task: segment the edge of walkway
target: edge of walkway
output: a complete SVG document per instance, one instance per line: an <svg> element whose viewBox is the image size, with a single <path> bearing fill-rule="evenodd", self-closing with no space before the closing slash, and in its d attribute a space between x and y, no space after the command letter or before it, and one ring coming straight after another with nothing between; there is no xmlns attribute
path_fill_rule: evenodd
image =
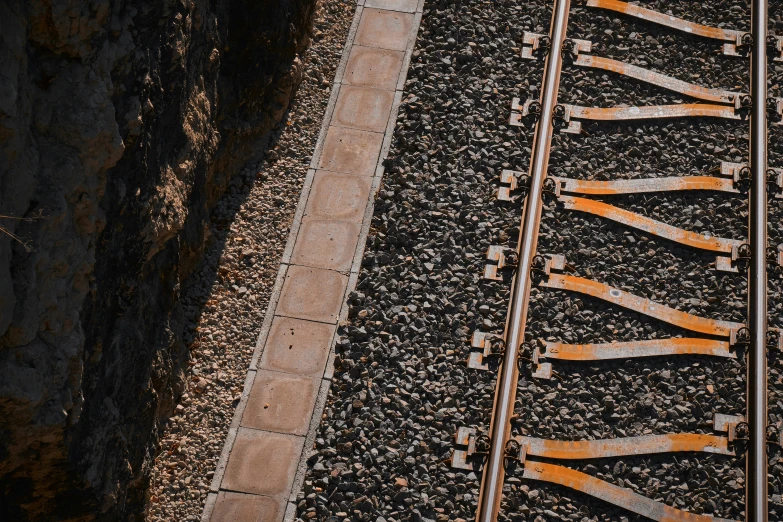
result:
<svg viewBox="0 0 783 522"><path fill-rule="evenodd" d="M404 87L421 20L425 0L359 0L335 77L321 128L300 197L269 303L244 385L202 512L201 522L243 521L266 522L292 521L296 514L296 502L313 448L333 376L334 351L339 323L348 317L346 297L356 286L374 208L374 200L384 173L383 164L391 144Z"/></svg>

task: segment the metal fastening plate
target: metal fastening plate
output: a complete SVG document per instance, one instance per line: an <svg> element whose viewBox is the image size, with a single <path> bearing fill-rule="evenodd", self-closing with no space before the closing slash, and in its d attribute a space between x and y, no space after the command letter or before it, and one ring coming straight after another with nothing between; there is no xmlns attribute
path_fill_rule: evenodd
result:
<svg viewBox="0 0 783 522"><path fill-rule="evenodd" d="M483 275L484 278L499 281L503 281L503 276L497 272L505 266L505 260L504 247L496 245L491 245L488 249L486 257L487 261L494 261L494 263L486 264Z"/></svg>
<svg viewBox="0 0 783 522"><path fill-rule="evenodd" d="M523 126L522 119L529 114L529 108L533 100L528 100L521 105L520 100L517 96L512 99L511 114L509 118L509 124L512 126Z"/></svg>
<svg viewBox="0 0 783 522"><path fill-rule="evenodd" d="M771 122L769 123L773 125L779 126L783 125L783 98L768 98L768 100L774 100L774 111L778 118L777 121Z"/></svg>
<svg viewBox="0 0 783 522"><path fill-rule="evenodd" d="M535 53L540 47L540 43L544 35L526 31L523 33L522 46L520 53L521 57L525 59L536 59Z"/></svg>
<svg viewBox="0 0 783 522"><path fill-rule="evenodd" d="M521 113L522 116L528 116L530 112L530 107L536 100L529 99L523 102L520 102L520 98L514 97L512 100L512 105L511 109L512 111Z"/></svg>
<svg viewBox="0 0 783 522"><path fill-rule="evenodd" d="M532 374L532 377L540 379L551 379L553 372L552 364L547 362L542 363L538 363L535 369Z"/></svg>
<svg viewBox="0 0 783 522"><path fill-rule="evenodd" d="M771 35L775 42L774 47L775 51L774 55L773 60L777 62L783 62L783 36Z"/></svg>
<svg viewBox="0 0 783 522"><path fill-rule="evenodd" d="M779 199L783 198L783 181L783 168L775 168L771 167L767 170L775 173L775 182L777 189L772 197Z"/></svg>
<svg viewBox="0 0 783 522"><path fill-rule="evenodd" d="M459 427L455 439L455 445L459 447L454 449L451 460L451 467L461 469L474 471L474 463L469 459L475 453L476 431L474 428Z"/></svg>
<svg viewBox="0 0 783 522"><path fill-rule="evenodd" d="M582 53L588 53L592 51L592 42L588 40L579 39L571 38L570 41L573 42L573 56L578 57Z"/></svg>
<svg viewBox="0 0 783 522"><path fill-rule="evenodd" d="M775 328L768 328L768 335L773 333L776 337L776 340L774 346L778 351L783 353L783 330ZM783 251L778 255L783 257ZM771 343L769 346L772 347Z"/></svg>
<svg viewBox="0 0 783 522"><path fill-rule="evenodd" d="M488 366L485 362L485 358L491 354L491 347L490 340L501 337L496 334L482 332L477 330L473 334L471 340L471 348L473 348L469 355L468 362L468 367L473 369L488 370Z"/></svg>
<svg viewBox="0 0 783 522"><path fill-rule="evenodd" d="M723 44L722 50L724 55L729 56L743 56L743 53L740 52L740 49L747 46L743 45L743 41L742 40L746 33L738 33L732 42L727 42Z"/></svg>
<svg viewBox="0 0 783 522"><path fill-rule="evenodd" d="M739 163L722 161L720 164L721 175L731 177L735 181L739 181L739 171L748 166L744 163Z"/></svg>
<svg viewBox="0 0 783 522"><path fill-rule="evenodd" d="M733 265L731 258L722 256L716 256L716 264L715 266L717 271L736 273L738 272L738 268Z"/></svg>
<svg viewBox="0 0 783 522"><path fill-rule="evenodd" d="M566 257L562 254L551 254L547 256L546 274L549 274L552 270L557 271L561 271L565 269L566 263Z"/></svg>
<svg viewBox="0 0 783 522"><path fill-rule="evenodd" d="M740 415L732 415L717 413L715 413L713 417L713 429L719 432L730 433L737 424L745 421L744 417Z"/></svg>
<svg viewBox="0 0 783 522"><path fill-rule="evenodd" d="M500 181L501 185L498 190L497 199L503 201L512 201L511 193L517 190L518 186L518 178L524 175L521 172L505 169L500 173Z"/></svg>

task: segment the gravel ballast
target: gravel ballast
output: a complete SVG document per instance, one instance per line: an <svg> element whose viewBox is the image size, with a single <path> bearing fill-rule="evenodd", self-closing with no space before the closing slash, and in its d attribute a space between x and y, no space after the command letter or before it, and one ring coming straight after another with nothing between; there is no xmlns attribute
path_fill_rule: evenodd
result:
<svg viewBox="0 0 783 522"><path fill-rule="evenodd" d="M234 178L231 188L218 204L212 216L212 240L206 251L205 261L183 291L184 308L189 321L185 339L190 343L191 357L187 390L161 437L161 451L153 467L147 521L199 520L232 417L239 400L273 286L301 190L331 91L330 82L339 63L355 7L354 1L326 0L318 5L311 48L304 55L304 77L286 119L274 136L262 163L246 168Z"/></svg>
<svg viewBox="0 0 783 522"><path fill-rule="evenodd" d="M461 425L487 432L496 372L478 372L465 367L472 331L501 333L505 320L511 282L482 281L484 255L489 244L517 245L521 205L496 202L497 177L503 167L527 172L534 126L518 129L507 126L512 97L538 97L543 64L518 58L522 31L548 32L551 2L430 2L425 9L357 287L349 298L351 313L338 344L335 375L296 514L302 519L355 520L470 520L475 516L480 475L449 468L454 434ZM553 363L557 376L551 380L535 380L525 371L520 377L514 434L565 440L595 439L669 433L710 433L713 413L742 414L745 410L745 353L739 348L736 361L692 356L597 363ZM744 322L748 288L745 275L715 272L714 257L589 215L566 211L548 200L542 219L539 254L565 254L575 273L700 316ZM712 119L584 124L585 134L554 136L550 174L581 179L640 178L713 174L721 161L747 161L748 124ZM718 44L608 12L574 6L568 36L592 40L594 55L611 57L707 86L747 92L748 60L719 56ZM561 463L678 508L738 520L744 517L744 461L740 446L737 458L703 454L679 454ZM607 342L694 335L635 313L577 294L535 288L532 293L526 341ZM744 196L694 192L604 198L607 202L685 229L738 239L747 238L747 210ZM511 477L507 481L501 519L517 520L628 521L642 518L566 488ZM601 71L564 66L560 101L588 106L655 105L692 101L670 92ZM745 2L729 1L703 3L646 1L643 6L703 23L747 31L750 13ZM773 354L770 377L771 423L783 424L780 363ZM779 453L771 448L771 519L782 518ZM780 327L780 272L771 272L770 325ZM770 245L782 243L779 202L771 202ZM776 90L780 66L770 66L771 83ZM780 130L771 131L770 150L780 141ZM770 166L783 166L777 152L771 152Z"/></svg>

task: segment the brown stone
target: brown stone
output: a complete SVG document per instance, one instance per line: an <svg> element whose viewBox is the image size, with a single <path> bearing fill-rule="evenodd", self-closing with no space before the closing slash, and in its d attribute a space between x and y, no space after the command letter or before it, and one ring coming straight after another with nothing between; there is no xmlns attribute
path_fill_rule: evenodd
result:
<svg viewBox="0 0 783 522"><path fill-rule="evenodd" d="M292 254L291 263L299 265L343 271L349 271L355 254L360 232L360 224L348 221L335 221L305 220L302 224Z"/></svg>
<svg viewBox="0 0 783 522"><path fill-rule="evenodd" d="M240 427L228 461L220 489L271 496L288 495L296 472L304 441L304 437L255 430Z"/></svg>
<svg viewBox="0 0 783 522"><path fill-rule="evenodd" d="M381 149L383 134L331 125L327 133L319 161L319 168L331 171L362 175L373 175Z"/></svg>
<svg viewBox="0 0 783 522"><path fill-rule="evenodd" d="M376 132L384 132L387 126L394 98L394 92L367 87L343 85L340 90L332 119L332 124L340 126Z"/></svg>
<svg viewBox="0 0 783 522"><path fill-rule="evenodd" d="M308 429L320 383L320 379L316 378L297 376L278 372L259 370L256 375L240 425L244 427L297 435L305 435Z"/></svg>
<svg viewBox="0 0 783 522"><path fill-rule="evenodd" d="M363 11L354 42L363 46L375 47L400 51L406 50L414 18L414 14L368 8Z"/></svg>
<svg viewBox="0 0 783 522"><path fill-rule="evenodd" d="M304 213L305 219L336 220L362 222L369 199L372 186L372 178L322 171L317 171L314 176L313 182Z"/></svg>
<svg viewBox="0 0 783 522"><path fill-rule="evenodd" d="M288 269L276 311L277 315L322 322L336 323L342 303L348 277L335 271L292 265Z"/></svg>
<svg viewBox="0 0 783 522"><path fill-rule="evenodd" d="M404 53L399 51L354 45L346 65L343 82L346 84L390 90L395 90L399 79Z"/></svg>
<svg viewBox="0 0 783 522"><path fill-rule="evenodd" d="M214 509L210 518L210 522L279 522L284 514L285 503L282 497L277 498L222 491L218 493Z"/></svg>
<svg viewBox="0 0 783 522"><path fill-rule="evenodd" d="M334 325L281 317L275 317L271 326L259 367L265 369L281 371L306 376L319 377L323 375L326 363L328 358L335 329Z"/></svg>

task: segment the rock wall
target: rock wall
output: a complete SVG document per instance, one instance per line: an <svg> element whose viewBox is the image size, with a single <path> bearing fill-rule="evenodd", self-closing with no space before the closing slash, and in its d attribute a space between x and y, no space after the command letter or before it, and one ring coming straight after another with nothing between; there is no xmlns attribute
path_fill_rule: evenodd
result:
<svg viewBox="0 0 783 522"><path fill-rule="evenodd" d="M263 151L264 141L284 113L302 75L298 56L307 46L316 0L5 0L0 3L0 277L0 499L0 520L141 520L144 498L159 431L185 386L182 371L188 356L182 338L184 319L178 299L181 284L196 267L207 239L205 223L217 198L230 187L231 176Z"/></svg>

